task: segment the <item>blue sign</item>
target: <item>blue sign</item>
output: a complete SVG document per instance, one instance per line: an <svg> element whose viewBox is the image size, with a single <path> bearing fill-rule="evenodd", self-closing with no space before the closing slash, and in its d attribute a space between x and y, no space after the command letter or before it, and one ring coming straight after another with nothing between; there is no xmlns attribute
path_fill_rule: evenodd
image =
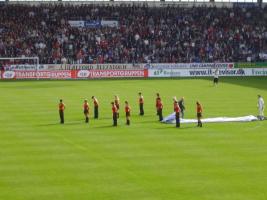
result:
<svg viewBox="0 0 267 200"><path fill-rule="evenodd" d="M99 20L88 20L90 21L85 21L85 24L84 24L86 28L100 28L101 26L101 21Z"/></svg>

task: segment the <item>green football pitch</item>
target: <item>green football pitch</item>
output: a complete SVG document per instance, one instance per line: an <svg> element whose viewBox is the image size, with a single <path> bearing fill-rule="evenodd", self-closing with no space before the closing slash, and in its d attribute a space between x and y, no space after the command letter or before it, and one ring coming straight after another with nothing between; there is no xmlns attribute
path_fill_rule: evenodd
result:
<svg viewBox="0 0 267 200"><path fill-rule="evenodd" d="M213 87L211 79L175 79L115 80L51 81L16 81L0 82L0 200L163 200L267 200L267 121L258 121L243 123L208 123L199 128L194 124L182 124L180 129L175 128L173 124L159 124L155 109L155 93L160 92L164 106L163 114L166 116L173 112L173 96L180 97L184 96L186 109L185 118L195 118L195 103L198 99L203 105L205 117L257 115L257 95L261 94L267 102L267 77L252 78L221 78L218 87ZM119 95L123 109L125 99L129 101L132 108L131 126L125 126L125 114L121 108L118 127L112 127L112 117L110 101L114 100L114 95ZM90 124L85 124L82 105L84 99L88 98L92 110L91 95L96 95L100 103L100 115L98 120L90 119ZM66 105L64 125L59 124L58 107L58 102L61 97ZM145 117L138 116L138 94L141 90L145 100Z"/></svg>

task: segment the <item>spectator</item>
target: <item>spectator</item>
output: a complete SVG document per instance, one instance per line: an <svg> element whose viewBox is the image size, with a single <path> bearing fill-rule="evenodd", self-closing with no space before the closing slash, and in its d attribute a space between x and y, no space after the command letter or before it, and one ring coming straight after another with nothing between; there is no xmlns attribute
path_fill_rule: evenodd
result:
<svg viewBox="0 0 267 200"><path fill-rule="evenodd" d="M73 5L40 5L36 6L26 5L2 4L0 8L0 57L38 56L41 63L61 63L61 58L66 58L66 63L130 63L149 62L154 63L195 62L215 62L260 61L259 53L267 51L267 22L266 17L267 7L236 8L196 7L187 8L179 7L149 7L145 5L123 5L117 6ZM120 26L94 28L72 27L68 24L68 20L101 20L101 19L118 21Z"/></svg>

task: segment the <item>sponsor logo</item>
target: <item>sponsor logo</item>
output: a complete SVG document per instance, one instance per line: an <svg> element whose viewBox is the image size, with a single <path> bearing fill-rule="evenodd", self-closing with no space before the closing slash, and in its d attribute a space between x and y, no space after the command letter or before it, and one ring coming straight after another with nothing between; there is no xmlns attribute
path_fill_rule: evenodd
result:
<svg viewBox="0 0 267 200"><path fill-rule="evenodd" d="M90 73L90 77L93 78L98 78L118 77L144 77L145 75L144 70L91 70Z"/></svg>
<svg viewBox="0 0 267 200"><path fill-rule="evenodd" d="M153 76L164 77L176 77L181 76L181 72L178 70L174 70L176 69L172 70L171 69L167 70L169 69L163 70L165 69L160 69L158 70L154 70L153 75Z"/></svg>
<svg viewBox="0 0 267 200"><path fill-rule="evenodd" d="M89 77L90 73L90 71L88 70L79 70L77 74L77 77L80 78L85 78Z"/></svg>
<svg viewBox="0 0 267 200"><path fill-rule="evenodd" d="M85 22L84 21L80 21L70 20L68 22L71 27L77 27L75 28L84 27Z"/></svg>
<svg viewBox="0 0 267 200"><path fill-rule="evenodd" d="M5 79L11 79L15 77L15 72L13 71L7 71L3 72L2 78L3 77Z"/></svg>
<svg viewBox="0 0 267 200"><path fill-rule="evenodd" d="M219 75L224 76L241 76L246 74L244 69L220 69L219 71ZM208 70L190 70L189 73L190 76L209 76L213 75L213 73L211 69L206 69Z"/></svg>
<svg viewBox="0 0 267 200"><path fill-rule="evenodd" d="M252 75L255 76L267 76L267 69L252 69Z"/></svg>

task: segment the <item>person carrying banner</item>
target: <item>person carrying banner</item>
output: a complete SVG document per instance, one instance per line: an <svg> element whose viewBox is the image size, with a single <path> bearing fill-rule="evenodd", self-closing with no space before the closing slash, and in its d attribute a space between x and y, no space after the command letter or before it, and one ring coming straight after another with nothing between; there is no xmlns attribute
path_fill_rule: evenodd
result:
<svg viewBox="0 0 267 200"><path fill-rule="evenodd" d="M84 106L83 104L85 119L85 123L89 123L89 106L88 101L86 98L84 101Z"/></svg>
<svg viewBox="0 0 267 200"><path fill-rule="evenodd" d="M64 116L65 104L64 104L62 99L60 99L60 101L58 105L59 110L60 122L62 124L64 124Z"/></svg>
<svg viewBox="0 0 267 200"><path fill-rule="evenodd" d="M98 119L98 113L99 103L96 97L94 96L92 96L93 101L94 105L94 119Z"/></svg>
<svg viewBox="0 0 267 200"><path fill-rule="evenodd" d="M139 108L140 112L139 115L143 116L144 114L144 106L143 108L144 104L144 100L143 96L141 92L139 92Z"/></svg>
<svg viewBox="0 0 267 200"><path fill-rule="evenodd" d="M161 100L159 100L157 104L157 112L159 117L159 121L162 121L163 119L163 113L162 115L163 108L163 104Z"/></svg>
<svg viewBox="0 0 267 200"><path fill-rule="evenodd" d="M174 108L176 123L176 128L180 128L180 114L181 108L180 110L179 104L177 100L174 100Z"/></svg>
<svg viewBox="0 0 267 200"><path fill-rule="evenodd" d="M159 105L159 104L161 101L161 99L159 93L156 93L156 105L157 115L159 115L159 109L158 111Z"/></svg>
<svg viewBox="0 0 267 200"><path fill-rule="evenodd" d="M265 104L262 96L260 95L258 95L258 105L257 105L259 112L259 117L258 117L260 120L264 120L264 112Z"/></svg>
<svg viewBox="0 0 267 200"><path fill-rule="evenodd" d="M184 103L184 97L182 97L178 102L180 108L180 112L181 118L184 118L184 112L185 108Z"/></svg>

